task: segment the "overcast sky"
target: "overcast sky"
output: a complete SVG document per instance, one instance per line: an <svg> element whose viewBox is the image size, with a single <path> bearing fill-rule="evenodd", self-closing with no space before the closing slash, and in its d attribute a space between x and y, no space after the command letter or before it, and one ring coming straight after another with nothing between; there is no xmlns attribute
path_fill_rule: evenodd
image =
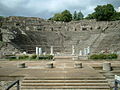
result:
<svg viewBox="0 0 120 90"><path fill-rule="evenodd" d="M119 6L120 8L120 0L0 0L0 15L7 16L24 16L35 17L48 18L52 17L55 13L60 12L66 9L71 11L72 13L76 10L77 11L82 11L85 16L88 14L92 13L93 12L95 7L98 5L109 4L109 3L114 5L114 6L117 11Z"/></svg>

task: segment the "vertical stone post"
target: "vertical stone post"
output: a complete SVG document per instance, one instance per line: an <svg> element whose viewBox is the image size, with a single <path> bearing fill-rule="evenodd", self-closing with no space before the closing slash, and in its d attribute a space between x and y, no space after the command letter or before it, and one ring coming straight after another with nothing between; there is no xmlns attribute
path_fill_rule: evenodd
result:
<svg viewBox="0 0 120 90"><path fill-rule="evenodd" d="M50 51L50 55L54 55L53 48L53 46L51 46Z"/></svg>
<svg viewBox="0 0 120 90"><path fill-rule="evenodd" d="M82 50L79 51L79 56L82 56Z"/></svg>
<svg viewBox="0 0 120 90"><path fill-rule="evenodd" d="M84 56L88 55L87 54L87 51L85 47L84 49Z"/></svg>
<svg viewBox="0 0 120 90"><path fill-rule="evenodd" d="M43 54L42 53L42 48L39 48L39 55Z"/></svg>
<svg viewBox="0 0 120 90"><path fill-rule="evenodd" d="M88 45L87 52L88 56L90 53L90 47Z"/></svg>
<svg viewBox="0 0 120 90"><path fill-rule="evenodd" d="M104 63L103 64L103 70L107 71L111 71L111 63L107 62L106 62Z"/></svg>
<svg viewBox="0 0 120 90"><path fill-rule="evenodd" d="M73 44L72 47L72 55L75 55L75 48Z"/></svg>
<svg viewBox="0 0 120 90"><path fill-rule="evenodd" d="M40 48L36 47L36 55L39 55L39 49Z"/></svg>

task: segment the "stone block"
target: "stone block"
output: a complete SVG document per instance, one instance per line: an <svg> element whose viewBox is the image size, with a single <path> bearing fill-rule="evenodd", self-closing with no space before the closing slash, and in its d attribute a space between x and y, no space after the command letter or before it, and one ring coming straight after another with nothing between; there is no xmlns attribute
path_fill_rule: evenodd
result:
<svg viewBox="0 0 120 90"><path fill-rule="evenodd" d="M103 64L103 70L107 71L111 71L111 63L107 62L106 62L104 63Z"/></svg>
<svg viewBox="0 0 120 90"><path fill-rule="evenodd" d="M20 63L20 65L19 63L17 67L20 68L26 68L26 64L24 63Z"/></svg>
<svg viewBox="0 0 120 90"><path fill-rule="evenodd" d="M76 62L74 66L76 68L82 68L82 63L80 62Z"/></svg>
<svg viewBox="0 0 120 90"><path fill-rule="evenodd" d="M49 68L53 68L54 66L53 67L53 62L50 62L46 64L46 67Z"/></svg>

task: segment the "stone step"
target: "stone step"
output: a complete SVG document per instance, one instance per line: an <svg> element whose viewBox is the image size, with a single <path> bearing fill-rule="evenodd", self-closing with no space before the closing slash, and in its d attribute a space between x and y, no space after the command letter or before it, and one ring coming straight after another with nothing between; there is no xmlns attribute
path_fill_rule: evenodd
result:
<svg viewBox="0 0 120 90"><path fill-rule="evenodd" d="M21 90L26 90L26 89L30 90L30 89L34 90L39 89L58 89L56 90L61 89L83 89L81 90L85 89L86 90L86 89L97 90L102 90L100 89L104 90L102 89L106 90L110 90L109 86L35 86L37 87L29 86L25 86L23 87L22 85Z"/></svg>
<svg viewBox="0 0 120 90"><path fill-rule="evenodd" d="M107 83L22 83L21 86L107 86L109 84Z"/></svg>
<svg viewBox="0 0 120 90"><path fill-rule="evenodd" d="M23 80L22 83L107 83L107 80Z"/></svg>
<svg viewBox="0 0 120 90"><path fill-rule="evenodd" d="M107 78L103 77L41 77L43 78L37 77L25 77L24 80L105 80Z"/></svg>

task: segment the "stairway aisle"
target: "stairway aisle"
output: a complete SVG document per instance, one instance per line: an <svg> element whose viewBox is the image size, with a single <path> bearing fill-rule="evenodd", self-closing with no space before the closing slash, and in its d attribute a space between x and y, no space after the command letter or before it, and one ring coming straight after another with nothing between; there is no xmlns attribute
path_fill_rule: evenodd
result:
<svg viewBox="0 0 120 90"><path fill-rule="evenodd" d="M57 61L56 59L55 66L56 66L55 68L45 69L45 70L41 72L35 71L38 72L38 75L34 74L35 70L32 75L29 75L25 77L21 84L21 90L39 90L46 89L44 90L53 89L51 90L55 89L57 90L59 89L76 90L74 89L81 90L110 90L109 84L108 83L106 79L106 78L96 71L91 67L85 64L83 64L83 68L74 68L74 64L75 62L69 59L63 59L65 60L58 59Z"/></svg>

